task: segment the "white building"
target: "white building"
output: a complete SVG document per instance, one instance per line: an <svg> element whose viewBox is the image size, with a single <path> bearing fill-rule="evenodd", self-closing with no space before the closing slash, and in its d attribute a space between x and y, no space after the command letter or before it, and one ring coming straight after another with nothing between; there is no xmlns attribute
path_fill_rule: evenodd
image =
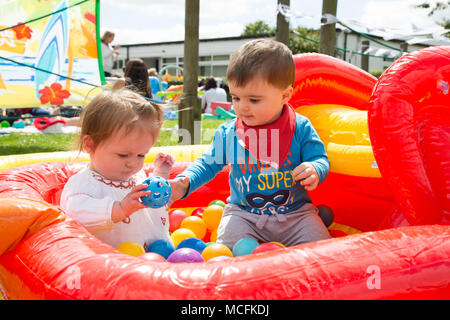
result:
<svg viewBox="0 0 450 320"><path fill-rule="evenodd" d="M167 66L176 66L183 67L184 41L174 41L172 42L148 43L130 44L122 45L119 50L120 54L119 59L115 65L115 72L121 74L127 60L131 58L142 58L146 63L149 68L155 67L158 71ZM258 37L252 36L240 36L235 37L208 39L200 39L199 44L199 76L204 76L225 77L228 64L233 53L243 44ZM361 68L362 59L361 50L363 46L363 41L367 41L367 38L355 33L350 32L337 29L336 47L349 50L349 52L344 52L344 50L337 50L337 57L342 59ZM368 59L368 71L379 70L384 70L392 64L397 58L401 56L402 52L383 46L379 43L369 40L368 51L370 55ZM401 47L406 45L406 42L399 40L391 40L387 41L380 37L373 35L370 36L378 42L384 43L392 47L401 49ZM420 49L429 46L424 44L415 44L407 46L408 52ZM169 68L168 70L171 75L177 75L177 68Z"/></svg>

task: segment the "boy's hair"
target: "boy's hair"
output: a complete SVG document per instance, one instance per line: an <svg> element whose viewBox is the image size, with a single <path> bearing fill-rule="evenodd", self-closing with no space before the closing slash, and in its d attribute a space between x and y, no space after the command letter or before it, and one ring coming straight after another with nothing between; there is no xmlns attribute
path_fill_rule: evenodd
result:
<svg viewBox="0 0 450 320"><path fill-rule="evenodd" d="M287 46L280 42L275 41L271 39L257 39L246 43L242 46L234 53L227 69L227 78L228 82L235 82L237 86L244 86L256 76L261 76L272 85L283 89L294 84L295 78L295 65L291 51Z"/></svg>
<svg viewBox="0 0 450 320"><path fill-rule="evenodd" d="M82 143L84 136L89 136L93 139L94 148L114 134L123 128L125 129L125 134L129 133L136 125L139 120L150 120L149 133L154 135L156 141L163 121L163 109L160 105L148 101L140 95L128 89L124 88L122 89L102 92L94 98L83 111L81 115L81 131L79 143L80 151L84 149Z"/></svg>

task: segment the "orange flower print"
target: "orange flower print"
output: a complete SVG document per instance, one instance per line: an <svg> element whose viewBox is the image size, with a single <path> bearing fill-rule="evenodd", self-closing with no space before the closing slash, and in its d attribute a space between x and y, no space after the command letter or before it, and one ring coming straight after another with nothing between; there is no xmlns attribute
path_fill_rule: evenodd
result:
<svg viewBox="0 0 450 320"><path fill-rule="evenodd" d="M59 83L53 83L49 86L51 87L46 86L42 89L37 92L41 94L40 99L41 103L44 104L50 102L51 105L61 106L64 102L64 99L68 98L70 96L70 92L67 90L63 89L61 84Z"/></svg>
<svg viewBox="0 0 450 320"><path fill-rule="evenodd" d="M15 27L12 29L15 33L17 39L19 40L24 38L31 39L31 35L32 29L25 25L21 25L16 27ZM21 22L17 23L19 24L23 23Z"/></svg>

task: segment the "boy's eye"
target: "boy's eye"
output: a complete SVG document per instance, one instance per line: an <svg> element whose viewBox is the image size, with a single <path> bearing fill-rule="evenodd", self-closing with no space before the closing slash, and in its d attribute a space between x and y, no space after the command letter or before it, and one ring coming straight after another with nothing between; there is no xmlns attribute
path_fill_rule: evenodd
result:
<svg viewBox="0 0 450 320"><path fill-rule="evenodd" d="M257 103L261 100L255 99L250 99L250 102L253 103Z"/></svg>
<svg viewBox="0 0 450 320"><path fill-rule="evenodd" d="M234 101L238 101L241 100L237 97L232 97L232 100Z"/></svg>

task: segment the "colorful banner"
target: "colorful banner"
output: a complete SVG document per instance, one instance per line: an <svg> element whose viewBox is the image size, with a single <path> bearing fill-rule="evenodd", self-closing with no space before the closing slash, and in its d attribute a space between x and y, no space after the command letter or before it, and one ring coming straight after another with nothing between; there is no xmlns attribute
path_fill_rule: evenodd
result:
<svg viewBox="0 0 450 320"><path fill-rule="evenodd" d="M0 108L19 108L43 106L86 105L101 89L99 87L104 79L101 63L99 64L98 55L100 42L98 25L99 21L99 0L0 0Z"/></svg>

